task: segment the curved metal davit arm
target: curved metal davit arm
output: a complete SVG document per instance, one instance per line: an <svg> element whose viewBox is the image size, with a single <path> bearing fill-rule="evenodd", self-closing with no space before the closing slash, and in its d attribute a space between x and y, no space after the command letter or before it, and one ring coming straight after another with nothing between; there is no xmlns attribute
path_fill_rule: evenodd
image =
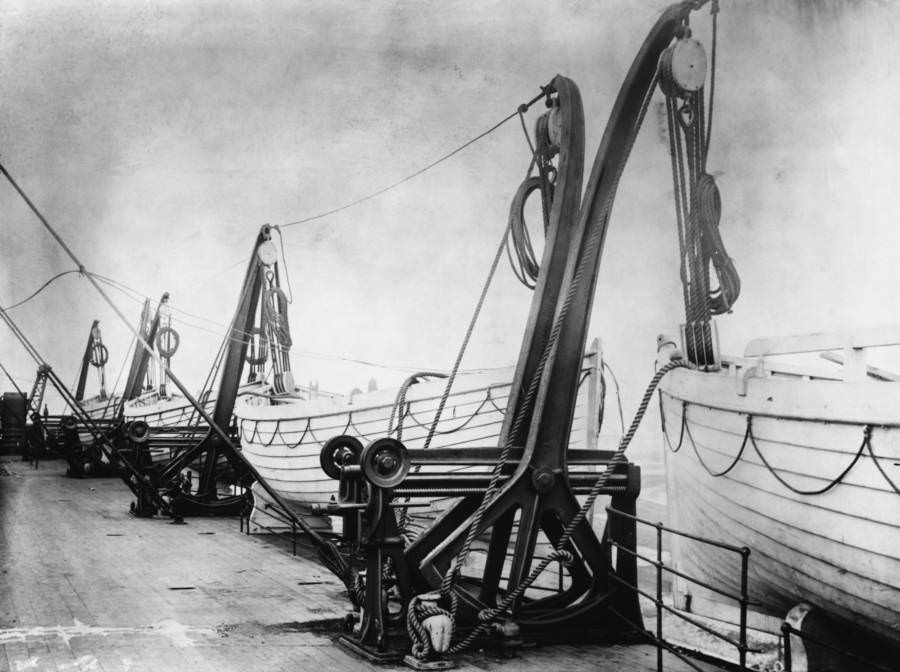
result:
<svg viewBox="0 0 900 672"><path fill-rule="evenodd" d="M569 159L568 180L554 201L545 251L501 435L501 445L525 446L515 471L484 512L478 525L478 534L509 518L511 510L523 509L517 535L517 557L533 548L533 541L541 527L541 511L554 510L563 519L575 501L567 482L566 445L573 418L582 353L585 345L599 266L616 191L656 82L658 60L664 49L668 47L697 3L685 2L671 6L661 14L636 55L617 97L597 153L580 210L576 207L581 180L580 156L584 138L580 94L572 81L559 76L553 82L561 98L560 109L569 108ZM412 566L418 566L426 582L435 586L459 550L473 520L474 500L469 496L459 502L406 550ZM586 522L572 540L595 577L607 570L595 566L603 556L593 532ZM554 484L537 492L531 476L538 473L558 474ZM510 584L527 573L530 558L523 558L511 577ZM533 516L525 517L524 509L533 509Z"/></svg>

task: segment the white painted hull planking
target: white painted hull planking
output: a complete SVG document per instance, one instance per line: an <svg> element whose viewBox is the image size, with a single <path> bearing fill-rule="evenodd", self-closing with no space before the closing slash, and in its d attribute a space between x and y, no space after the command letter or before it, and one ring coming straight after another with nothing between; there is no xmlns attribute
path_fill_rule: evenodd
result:
<svg viewBox="0 0 900 672"><path fill-rule="evenodd" d="M140 420L145 422L151 427L163 427L186 426L192 423L206 424L198 414L194 406L186 399L178 394L168 397L160 397L159 393L155 391L125 403L124 408L124 417L126 422ZM215 398L207 400L204 404L204 410L211 413L215 405Z"/></svg>
<svg viewBox="0 0 900 672"><path fill-rule="evenodd" d="M119 397L106 397L102 398L98 397L92 397L80 402L82 409L93 419L98 420L112 417L120 401Z"/></svg>
<svg viewBox="0 0 900 672"><path fill-rule="evenodd" d="M389 434L391 418L394 414L391 436L398 437L397 390L384 390L347 397L270 404L260 397L240 396L235 408L243 455L269 484L301 515L309 516L311 505L328 503L336 498L338 483L325 475L320 466L320 449L328 439L345 433L358 437L364 445ZM510 367L489 373L460 375L455 381L430 447L497 447L514 370ZM446 384L442 378L411 385L406 395L399 437L409 449L423 448ZM587 366L579 392L570 443L573 448L591 447L588 427L596 425L587 421L586 409L597 404L587 380L596 381ZM421 528L447 506L448 500L430 500L428 507L411 508L411 529ZM254 514L264 528L276 523L263 509ZM327 519L310 516L310 522L320 527L327 524ZM482 467L463 467L470 470Z"/></svg>
<svg viewBox="0 0 900 672"><path fill-rule="evenodd" d="M179 427L191 425L206 425L205 421L200 417L195 407L184 397L177 394L165 397L161 396L157 390L152 390L135 399L128 401L124 404L124 418L126 422L140 420L146 422L151 427ZM214 412L217 396L215 391L200 395L196 399L203 399L203 408L210 415ZM244 394L261 391L264 386L259 383L246 383L240 387L239 394ZM300 392L307 393L306 388L300 388Z"/></svg>
<svg viewBox="0 0 900 672"><path fill-rule="evenodd" d="M102 398L96 396L81 401L80 404L85 413L93 420L103 420L112 419L120 402L120 397L106 397ZM86 428L79 424L79 438L84 446L93 443L94 437L92 433Z"/></svg>
<svg viewBox="0 0 900 672"><path fill-rule="evenodd" d="M848 382L832 371L776 366L758 359L726 361L721 372L678 369L668 374L660 386L661 408L666 438L667 486L673 526L691 533L751 549L749 583L751 607L781 618L795 605L804 601L838 618L900 641L900 493L900 383L865 379ZM740 556L682 538L672 545L676 568L735 594L739 588ZM798 494L822 490L835 480L839 481L822 494Z"/></svg>

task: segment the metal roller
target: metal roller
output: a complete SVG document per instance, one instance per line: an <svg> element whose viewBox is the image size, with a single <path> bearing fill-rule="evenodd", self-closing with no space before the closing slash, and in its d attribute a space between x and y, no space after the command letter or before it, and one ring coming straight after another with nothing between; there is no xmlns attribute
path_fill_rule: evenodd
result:
<svg viewBox="0 0 900 672"><path fill-rule="evenodd" d="M388 437L377 440L365 447L360 455L360 463L363 474L371 483L382 488L392 488L402 483L409 471L411 462L407 449L401 442L393 438Z"/></svg>
<svg viewBox="0 0 900 672"><path fill-rule="evenodd" d="M331 439L324 444L320 452L320 465L327 476L335 480L340 479L342 467L352 463L357 463L363 450L363 445L355 436L341 435Z"/></svg>

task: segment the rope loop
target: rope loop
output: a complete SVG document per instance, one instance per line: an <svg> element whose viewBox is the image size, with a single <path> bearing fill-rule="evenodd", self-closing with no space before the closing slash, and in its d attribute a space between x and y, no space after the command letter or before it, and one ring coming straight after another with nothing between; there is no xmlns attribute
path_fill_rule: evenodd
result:
<svg viewBox="0 0 900 672"><path fill-rule="evenodd" d="M510 207L508 231L505 242L508 256L514 275L525 286L530 289L534 289L540 266L535 254L530 234L525 221L524 209L528 198L535 191L543 193L546 184L551 200L553 195L553 180L549 180L542 176L532 176L526 178L520 185L515 194Z"/></svg>
<svg viewBox="0 0 900 672"><path fill-rule="evenodd" d="M547 557L552 561L557 561L563 564L567 567L571 567L574 561L574 556L569 550L554 549Z"/></svg>
<svg viewBox="0 0 900 672"><path fill-rule="evenodd" d="M900 486L891 479L880 463L880 461L875 453L871 442L872 426L867 426L866 430L867 430L866 444L868 452L875 466L887 483L895 493L900 494Z"/></svg>
<svg viewBox="0 0 900 672"><path fill-rule="evenodd" d="M451 641L455 630L455 621L454 614L458 606L456 593L451 593L449 597L451 604L449 609L439 605L441 597L433 593L417 596L410 599L407 609L407 630L412 643L411 649L413 656L420 660L428 659L436 652L429 632L423 621L434 616L443 616L449 618L451 629L447 641Z"/></svg>

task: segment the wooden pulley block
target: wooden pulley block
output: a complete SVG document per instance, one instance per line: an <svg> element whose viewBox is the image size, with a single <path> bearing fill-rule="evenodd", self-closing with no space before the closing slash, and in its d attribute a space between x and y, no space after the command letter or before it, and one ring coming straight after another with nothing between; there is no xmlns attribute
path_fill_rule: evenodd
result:
<svg viewBox="0 0 900 672"><path fill-rule="evenodd" d="M276 373L274 377L273 384L276 393L280 394L293 393L295 390L295 383L293 375L289 369L280 373Z"/></svg>
<svg viewBox="0 0 900 672"><path fill-rule="evenodd" d="M704 47L698 40L688 37L678 39L671 47L664 51L660 58L661 74L661 85L665 93L672 95L688 92L696 92L702 88L706 80L707 60Z"/></svg>
<svg viewBox="0 0 900 672"><path fill-rule="evenodd" d="M275 244L272 240L267 240L260 243L257 249L257 256L260 262L266 266L271 266L277 262L278 254L277 248Z"/></svg>
<svg viewBox="0 0 900 672"><path fill-rule="evenodd" d="M558 104L554 104L548 113L547 124L547 130L551 145L557 148L561 146L562 140L562 118Z"/></svg>

